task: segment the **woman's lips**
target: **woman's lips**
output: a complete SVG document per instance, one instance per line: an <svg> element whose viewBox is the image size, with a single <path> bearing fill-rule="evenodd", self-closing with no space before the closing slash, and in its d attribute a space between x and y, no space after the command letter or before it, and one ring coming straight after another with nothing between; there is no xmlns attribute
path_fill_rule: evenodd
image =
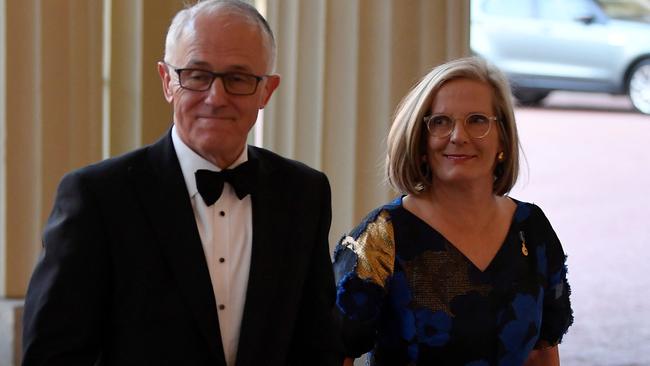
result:
<svg viewBox="0 0 650 366"><path fill-rule="evenodd" d="M474 156L473 155L457 154L443 154L444 157L450 160L459 162L468 160L474 158Z"/></svg>

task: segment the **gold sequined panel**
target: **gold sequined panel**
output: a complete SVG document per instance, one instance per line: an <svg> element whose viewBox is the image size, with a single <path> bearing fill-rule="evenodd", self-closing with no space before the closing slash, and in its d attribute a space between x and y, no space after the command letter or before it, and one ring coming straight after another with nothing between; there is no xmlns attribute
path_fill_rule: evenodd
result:
<svg viewBox="0 0 650 366"><path fill-rule="evenodd" d="M373 222L369 223L364 231L357 240L349 236L345 237L340 243L354 252L358 256L356 271L359 278L365 280L369 280L385 288L386 281L393 271L395 256L393 226L387 211L382 211Z"/></svg>
<svg viewBox="0 0 650 366"><path fill-rule="evenodd" d="M411 261L401 261L413 295L412 303L413 307L426 307L433 311L441 310L451 314L449 305L453 298L471 291L476 291L482 295L486 295L491 289L490 285L472 284L469 280L468 265L464 257L457 251L452 250L438 251L426 250Z"/></svg>

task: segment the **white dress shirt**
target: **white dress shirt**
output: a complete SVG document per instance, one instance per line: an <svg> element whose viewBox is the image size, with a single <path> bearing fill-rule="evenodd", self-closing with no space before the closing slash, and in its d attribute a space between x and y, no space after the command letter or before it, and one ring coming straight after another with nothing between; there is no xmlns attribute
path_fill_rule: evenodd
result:
<svg viewBox="0 0 650 366"><path fill-rule="evenodd" d="M206 259L216 302L222 342L226 360L228 366L234 366L235 362L244 307L249 274L252 246L252 206L250 194L239 201L231 184L225 183L222 194L212 206L207 206L198 192L194 172L200 169L218 171L222 170L208 161L189 148L180 138L174 125L172 129L172 139L189 194ZM243 152L229 168L233 168L247 161L247 148Z"/></svg>

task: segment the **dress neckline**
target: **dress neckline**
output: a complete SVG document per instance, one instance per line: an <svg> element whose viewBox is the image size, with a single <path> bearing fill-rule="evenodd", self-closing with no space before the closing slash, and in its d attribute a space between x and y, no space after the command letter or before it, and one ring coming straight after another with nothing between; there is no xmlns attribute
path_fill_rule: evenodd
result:
<svg viewBox="0 0 650 366"><path fill-rule="evenodd" d="M396 203L397 208L405 212L405 214L416 220L419 224L424 226L438 237L444 244L447 249L455 252L472 268L482 274L490 272L495 263L503 254L510 241L509 239L513 233L515 226L518 222L516 219L518 214L522 207L522 202L507 196L505 196L516 204L515 209L512 214L509 227L503 240L498 249L490 260L486 267L482 270L454 244L435 228L418 216L404 207L403 202L405 195L401 195L392 203Z"/></svg>

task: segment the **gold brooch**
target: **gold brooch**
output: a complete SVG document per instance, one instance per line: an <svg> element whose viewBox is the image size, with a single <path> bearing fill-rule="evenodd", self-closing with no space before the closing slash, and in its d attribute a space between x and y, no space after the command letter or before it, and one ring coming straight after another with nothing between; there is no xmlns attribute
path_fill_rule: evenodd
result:
<svg viewBox="0 0 650 366"><path fill-rule="evenodd" d="M522 253L524 256L528 256L528 250L526 246L524 232L522 231L520 231L520 238L522 242L521 243L521 249Z"/></svg>

